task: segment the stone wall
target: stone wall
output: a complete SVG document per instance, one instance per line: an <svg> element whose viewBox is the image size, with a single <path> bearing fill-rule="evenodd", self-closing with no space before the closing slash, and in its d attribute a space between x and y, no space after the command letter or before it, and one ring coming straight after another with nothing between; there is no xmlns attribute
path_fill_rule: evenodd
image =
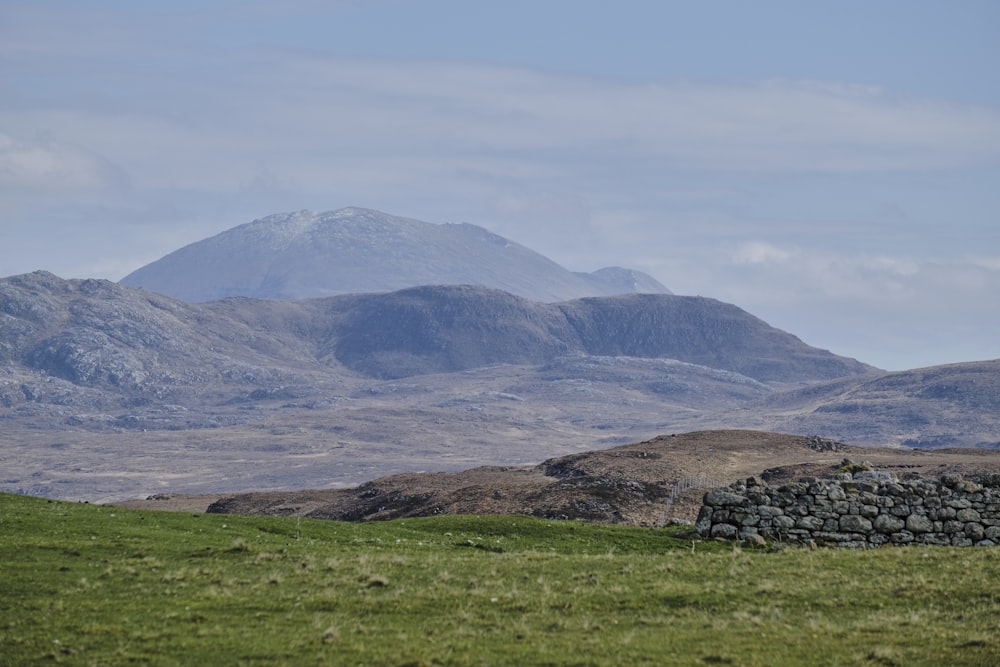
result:
<svg viewBox="0 0 1000 667"><path fill-rule="evenodd" d="M885 472L864 471L838 475L836 479L802 478L799 482L772 487L755 477L706 493L695 528L701 537L760 541L764 539L860 548L885 545L926 544L960 546L992 546L1000 544L1000 488L996 479L984 480L985 485L952 474L935 481L920 479L899 481Z"/></svg>

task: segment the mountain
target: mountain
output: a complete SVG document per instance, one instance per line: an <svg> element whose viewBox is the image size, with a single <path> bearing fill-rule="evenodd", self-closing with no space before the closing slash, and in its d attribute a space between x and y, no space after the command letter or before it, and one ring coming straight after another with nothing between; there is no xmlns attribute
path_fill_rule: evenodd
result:
<svg viewBox="0 0 1000 667"><path fill-rule="evenodd" d="M196 304L102 280L64 280L46 272L0 278L0 489L57 497L105 500L164 492L219 492L357 484L388 473L522 464L674 433L715 428L747 428L834 437L858 445L993 446L1000 441L1000 360L889 374L809 345L732 305L708 298L633 294L541 303L489 288L457 285L415 287L393 292L295 300L235 298Z"/></svg>
<svg viewBox="0 0 1000 667"><path fill-rule="evenodd" d="M337 319L337 336L331 351L342 364L369 375L386 378L464 370L493 363L538 364L566 354L671 359L732 372L763 382L792 383L821 380L868 372L873 367L808 346L792 335L772 327L735 306L707 298L670 295L628 295L588 298L554 304L535 303L500 291L466 286L430 286L356 297Z"/></svg>
<svg viewBox="0 0 1000 667"><path fill-rule="evenodd" d="M81 387L98 388L125 396L162 397L188 387L225 393L224 387L328 380L348 370L359 376L383 379L469 370L493 364L541 365L567 355L669 359L734 373L761 382L805 382L866 372L871 367L809 346L732 305L705 298L668 295L628 295L585 299L555 304L537 303L499 290L468 286L424 286L382 294L362 294L297 301L230 299L198 305L101 280L63 280L44 271L0 280L0 361Z"/></svg>
<svg viewBox="0 0 1000 667"><path fill-rule="evenodd" d="M977 447L1000 448L1000 359L946 365L866 376L846 378L770 395L745 407L744 411L752 412L768 426L796 432L820 433L850 442L876 442L913 448Z"/></svg>
<svg viewBox="0 0 1000 667"><path fill-rule="evenodd" d="M574 298L635 292L670 293L668 289L644 273L615 266L590 273L573 273L530 249L471 224L434 224L360 208L347 208L324 213L304 211L268 216L184 247L129 274L120 282L191 302L203 302L234 296L285 299L300 299L361 292L386 292L419 285L444 284L467 284L491 287L537 301L560 301Z"/></svg>

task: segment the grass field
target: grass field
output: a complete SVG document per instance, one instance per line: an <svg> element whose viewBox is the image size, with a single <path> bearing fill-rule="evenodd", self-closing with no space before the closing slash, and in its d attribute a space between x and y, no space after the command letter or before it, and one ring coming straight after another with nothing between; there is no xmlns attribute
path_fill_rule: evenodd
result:
<svg viewBox="0 0 1000 667"><path fill-rule="evenodd" d="M517 517L453 516L359 524L263 517L159 513L0 494L0 665L777 665L1000 665L1000 551L988 548L889 548L867 551L787 549L752 550L675 538L670 530L582 524Z"/></svg>

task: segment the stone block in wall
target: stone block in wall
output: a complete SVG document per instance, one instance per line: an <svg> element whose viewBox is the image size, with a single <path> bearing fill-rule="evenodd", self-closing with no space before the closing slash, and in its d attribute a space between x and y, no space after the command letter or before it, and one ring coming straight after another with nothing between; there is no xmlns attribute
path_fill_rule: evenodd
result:
<svg viewBox="0 0 1000 667"><path fill-rule="evenodd" d="M880 546L885 544L889 542L889 536L885 534L878 533L874 533L868 536L868 541L870 545L876 546Z"/></svg>
<svg viewBox="0 0 1000 667"><path fill-rule="evenodd" d="M774 506L766 505L759 505L757 508L758 515L763 519L770 519L776 516L784 515L783 509Z"/></svg>
<svg viewBox="0 0 1000 667"><path fill-rule="evenodd" d="M956 520L948 520L943 523L943 532L949 534L953 534L961 532L964 530L964 524Z"/></svg>
<svg viewBox="0 0 1000 667"><path fill-rule="evenodd" d="M894 533L890 537L890 541L895 544L908 544L914 542L915 537L913 533L906 530L902 530Z"/></svg>
<svg viewBox="0 0 1000 667"><path fill-rule="evenodd" d="M736 527L727 523L717 523L712 525L709 536L727 539L732 539L737 537L738 532Z"/></svg>
<svg viewBox="0 0 1000 667"><path fill-rule="evenodd" d="M901 530L905 527L905 521L901 518L886 514L881 514L874 518L872 522L874 530L880 533L889 534L897 532Z"/></svg>
<svg viewBox="0 0 1000 667"><path fill-rule="evenodd" d="M970 508L968 509L964 509L957 511L956 520L966 522L977 522L981 520L980 514L977 510Z"/></svg>
<svg viewBox="0 0 1000 667"><path fill-rule="evenodd" d="M824 520L814 516L805 516L798 518L795 522L795 527L801 529L812 531L819 531L823 529L824 524Z"/></svg>
<svg viewBox="0 0 1000 667"><path fill-rule="evenodd" d="M714 511L712 507L708 505L703 505L695 522L695 529L698 534L703 537L709 536L712 525L712 516Z"/></svg>
<svg viewBox="0 0 1000 667"><path fill-rule="evenodd" d="M857 483L858 491L863 494L868 493L874 494L878 492L880 487L879 482L871 481L861 481Z"/></svg>
<svg viewBox="0 0 1000 667"><path fill-rule="evenodd" d="M839 522L841 531L865 533L870 533L873 529L872 522L865 518L859 515L846 515L841 517Z"/></svg>
<svg viewBox="0 0 1000 667"><path fill-rule="evenodd" d="M933 521L925 515L915 514L910 514L906 519L905 524L907 530L913 533L925 533L933 531Z"/></svg>
<svg viewBox="0 0 1000 667"><path fill-rule="evenodd" d="M966 537L974 541L978 541L984 539L985 535L985 529L981 524L973 522L969 522L964 527L963 531Z"/></svg>
<svg viewBox="0 0 1000 667"><path fill-rule="evenodd" d="M705 494L704 499L704 504L716 507L745 507L749 502L747 497L723 490L717 491L711 491Z"/></svg>

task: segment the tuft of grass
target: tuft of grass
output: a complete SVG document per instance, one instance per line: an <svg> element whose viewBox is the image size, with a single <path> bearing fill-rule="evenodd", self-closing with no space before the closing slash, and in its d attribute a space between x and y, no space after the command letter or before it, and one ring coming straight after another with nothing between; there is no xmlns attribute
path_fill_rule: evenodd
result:
<svg viewBox="0 0 1000 667"><path fill-rule="evenodd" d="M749 548L683 538L677 529L636 528L502 516L450 516L361 524L279 518L157 513L0 495L0 664L207 665L339 664L518 665L705 665L1000 665L996 619L1000 617L1000 560L990 548L888 548L865 551Z"/></svg>

